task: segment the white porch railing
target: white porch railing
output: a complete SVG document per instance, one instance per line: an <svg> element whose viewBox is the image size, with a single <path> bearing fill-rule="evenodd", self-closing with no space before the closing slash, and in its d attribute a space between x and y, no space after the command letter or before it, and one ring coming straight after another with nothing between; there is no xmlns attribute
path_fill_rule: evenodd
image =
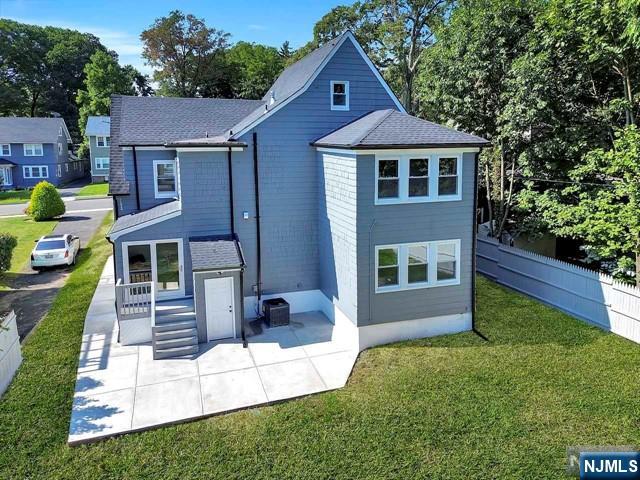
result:
<svg viewBox="0 0 640 480"><path fill-rule="evenodd" d="M155 287L154 282L147 281L134 283L125 284L119 279L115 286L116 306L116 310L119 329L119 342L123 345L133 345L152 341L152 330L155 325Z"/></svg>

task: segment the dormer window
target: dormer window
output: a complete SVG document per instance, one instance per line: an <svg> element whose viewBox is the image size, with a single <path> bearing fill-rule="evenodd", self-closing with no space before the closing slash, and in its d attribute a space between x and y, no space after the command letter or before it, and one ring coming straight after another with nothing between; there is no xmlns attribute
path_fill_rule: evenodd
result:
<svg viewBox="0 0 640 480"><path fill-rule="evenodd" d="M331 95L331 110L345 111L349 110L349 81L330 81Z"/></svg>

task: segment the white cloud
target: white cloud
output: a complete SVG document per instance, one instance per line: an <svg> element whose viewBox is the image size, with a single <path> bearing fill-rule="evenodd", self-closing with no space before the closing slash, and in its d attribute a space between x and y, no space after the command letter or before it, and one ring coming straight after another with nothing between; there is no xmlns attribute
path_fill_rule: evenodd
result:
<svg viewBox="0 0 640 480"><path fill-rule="evenodd" d="M267 29L268 28L264 25L258 24L250 24L246 27L250 30L257 31L262 31Z"/></svg>

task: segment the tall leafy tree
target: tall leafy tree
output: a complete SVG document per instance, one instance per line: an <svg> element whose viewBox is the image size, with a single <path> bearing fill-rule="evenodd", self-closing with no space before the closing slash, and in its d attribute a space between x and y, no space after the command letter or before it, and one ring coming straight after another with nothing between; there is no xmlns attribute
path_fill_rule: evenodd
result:
<svg viewBox="0 0 640 480"><path fill-rule="evenodd" d="M364 2L357 2L349 6L342 5L334 8L317 22L314 28L314 40L295 54L302 55L314 47L322 44L346 30L351 30L378 68L381 69L386 79L400 95L402 103L410 113L417 110L415 81L426 50L435 43L434 31L444 22L453 2L449 0L372 0Z"/></svg>
<svg viewBox="0 0 640 480"><path fill-rule="evenodd" d="M562 191L563 203L550 202L544 211L547 220L556 233L583 240L590 255L603 263L610 262L614 264L613 272L619 276L635 278L635 283L640 285L640 132L634 124L617 131L613 146L610 150L597 149L588 153L581 164L569 173L574 183Z"/></svg>
<svg viewBox="0 0 640 480"><path fill-rule="evenodd" d="M237 75L233 82L235 94L239 98L257 99L261 98L273 83L284 67L284 61L277 49L258 44L245 42L238 42L227 51L226 58L228 63L235 66Z"/></svg>
<svg viewBox="0 0 640 480"><path fill-rule="evenodd" d="M132 67L123 68L118 64L116 52L97 51L91 57L84 69L85 80L83 89L78 92L76 101L79 107L79 119L78 127L83 136L83 144L79 154L83 157L87 150L86 140L84 136L84 131L88 117L92 115L103 115L108 116L110 112L111 95L115 94L132 95L136 93L134 86L135 76L140 74Z"/></svg>
<svg viewBox="0 0 640 480"><path fill-rule="evenodd" d="M159 94L187 97L209 95L217 93L218 87L215 81L216 72L224 63L224 52L228 45L229 33L207 27L203 19L199 19L193 15L174 10L168 16L156 19L151 27L142 32L143 50L142 55L155 70L153 78L160 84Z"/></svg>

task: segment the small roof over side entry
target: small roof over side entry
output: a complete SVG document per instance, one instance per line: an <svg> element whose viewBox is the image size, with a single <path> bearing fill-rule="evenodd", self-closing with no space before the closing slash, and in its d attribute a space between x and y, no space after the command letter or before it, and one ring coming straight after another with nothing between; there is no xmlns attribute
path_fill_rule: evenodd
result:
<svg viewBox="0 0 640 480"><path fill-rule="evenodd" d="M196 271L215 270L219 270L244 267L244 262L240 246L238 240L232 235L219 235L215 236L210 236L190 237L189 241L192 265L192 270Z"/></svg>

